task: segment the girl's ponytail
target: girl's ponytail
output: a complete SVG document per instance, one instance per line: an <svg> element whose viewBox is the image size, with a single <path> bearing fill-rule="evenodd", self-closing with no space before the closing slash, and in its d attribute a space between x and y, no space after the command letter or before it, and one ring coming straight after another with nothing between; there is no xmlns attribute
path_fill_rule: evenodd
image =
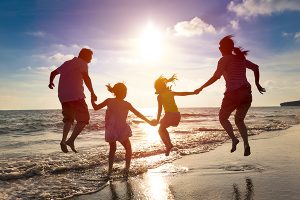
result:
<svg viewBox="0 0 300 200"><path fill-rule="evenodd" d="M108 91L112 93L114 93L113 87L109 84L107 85L106 86Z"/></svg>
<svg viewBox="0 0 300 200"><path fill-rule="evenodd" d="M239 47L235 47L234 46L233 51L235 54L236 55L242 59L246 59L246 55L247 55L249 51L248 50L244 51L243 50L243 49Z"/></svg>
<svg viewBox="0 0 300 200"><path fill-rule="evenodd" d="M170 82L174 83L177 79L178 81L177 76L176 74L173 74L172 77L171 77L168 79L166 79L166 83Z"/></svg>

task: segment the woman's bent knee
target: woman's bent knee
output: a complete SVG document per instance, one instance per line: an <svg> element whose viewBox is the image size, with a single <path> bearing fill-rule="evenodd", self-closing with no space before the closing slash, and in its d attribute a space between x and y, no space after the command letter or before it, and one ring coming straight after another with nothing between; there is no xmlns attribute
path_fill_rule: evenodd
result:
<svg viewBox="0 0 300 200"><path fill-rule="evenodd" d="M235 117L234 121L235 119L235 124L237 125L241 124L244 124L244 118L236 117Z"/></svg>

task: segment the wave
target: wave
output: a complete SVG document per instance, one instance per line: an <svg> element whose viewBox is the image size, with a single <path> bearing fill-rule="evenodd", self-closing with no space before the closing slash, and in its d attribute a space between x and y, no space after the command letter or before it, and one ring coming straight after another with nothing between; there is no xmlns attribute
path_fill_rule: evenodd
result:
<svg viewBox="0 0 300 200"><path fill-rule="evenodd" d="M207 128L203 127L201 128L195 129L195 131L224 131L224 129L222 128Z"/></svg>
<svg viewBox="0 0 300 200"><path fill-rule="evenodd" d="M218 115L216 113L208 114L193 113L181 113L181 116L184 117L214 117Z"/></svg>

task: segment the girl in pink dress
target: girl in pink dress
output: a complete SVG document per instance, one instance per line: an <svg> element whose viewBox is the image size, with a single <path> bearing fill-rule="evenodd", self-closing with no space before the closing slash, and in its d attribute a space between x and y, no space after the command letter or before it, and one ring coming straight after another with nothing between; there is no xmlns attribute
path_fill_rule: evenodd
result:
<svg viewBox="0 0 300 200"><path fill-rule="evenodd" d="M126 165L124 171L124 176L128 176L130 165L131 160L132 152L131 144L129 138L133 135L130 127L126 122L129 111L133 112L136 116L142 119L148 123L153 126L157 124L155 120L150 121L143 115L139 112L128 102L123 99L126 97L127 92L127 88L124 83L117 83L112 87L109 85L107 85L108 92L109 91L115 95L115 98L109 98L97 105L93 100L92 105L95 111L107 106L105 118L105 141L109 143L110 147L109 156L109 160L108 177L110 177L112 173L113 165L116 149L116 141L118 141L122 144L126 151L125 155Z"/></svg>

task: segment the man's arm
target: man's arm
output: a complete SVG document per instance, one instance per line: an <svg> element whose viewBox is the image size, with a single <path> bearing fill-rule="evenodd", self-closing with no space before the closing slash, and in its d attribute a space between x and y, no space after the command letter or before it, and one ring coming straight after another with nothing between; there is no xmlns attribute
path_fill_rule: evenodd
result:
<svg viewBox="0 0 300 200"><path fill-rule="evenodd" d="M48 87L51 89L53 89L55 86L53 82L57 74L58 75L59 74L57 70L57 69L53 71L50 73L50 78Z"/></svg>
<svg viewBox="0 0 300 200"><path fill-rule="evenodd" d="M97 97L94 92L91 80L87 72L83 72L85 73L82 73L82 76L85 84L89 90L91 94L91 97L92 101L97 101Z"/></svg>

